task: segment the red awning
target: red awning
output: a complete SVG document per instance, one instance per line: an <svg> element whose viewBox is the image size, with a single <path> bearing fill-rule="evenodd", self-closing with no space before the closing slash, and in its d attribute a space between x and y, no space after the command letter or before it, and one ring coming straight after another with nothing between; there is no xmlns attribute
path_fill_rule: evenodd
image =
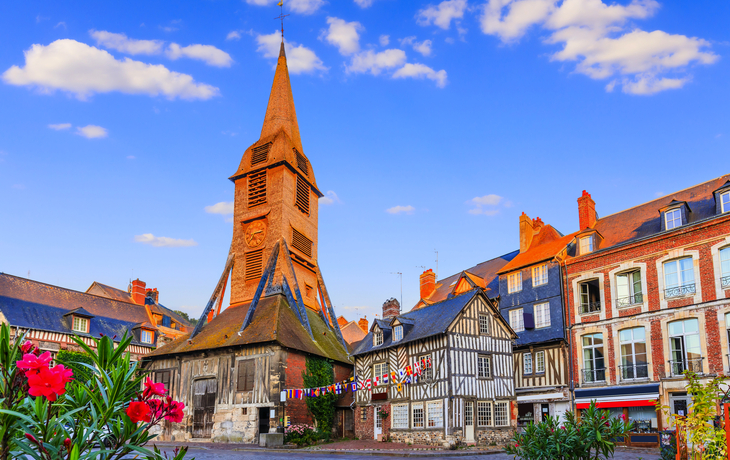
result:
<svg viewBox="0 0 730 460"><path fill-rule="evenodd" d="M636 407L655 406L657 400L630 400L628 401L616 401L596 402L596 407L602 409L624 407ZM590 403L579 403L575 405L577 409L586 409L590 407Z"/></svg>

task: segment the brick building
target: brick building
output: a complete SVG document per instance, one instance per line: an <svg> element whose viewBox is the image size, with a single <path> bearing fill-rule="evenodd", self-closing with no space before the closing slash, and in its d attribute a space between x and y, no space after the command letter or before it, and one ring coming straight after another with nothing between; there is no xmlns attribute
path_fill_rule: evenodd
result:
<svg viewBox="0 0 730 460"><path fill-rule="evenodd" d="M706 379L728 371L730 312L730 174L602 218L597 218L595 201L585 190L578 200L580 230L570 245L564 264L566 303L572 346L572 369L576 407L582 409L594 398L600 406L626 415L637 424L637 433L629 438L632 443L654 443L657 436L646 435L667 426L667 419L654 409L652 402L657 399L677 414L684 414L692 402L686 391L683 373L687 369Z"/></svg>
<svg viewBox="0 0 730 460"><path fill-rule="evenodd" d="M183 423L166 426L161 439L211 439L217 442L252 442L262 433L268 433L288 420L293 424L312 423L304 400L282 398L282 390L304 388L302 373L309 358L324 358L332 362L336 381L348 379L353 371L347 347L334 313L317 260L318 230L318 199L322 194L317 187L313 168L302 147L290 83L283 41L260 138L246 150L236 172L230 179L235 185L233 239L223 273L195 329L190 334L150 354L145 361L157 380L168 383L172 396L186 405ZM335 430L340 434L352 433L351 393L346 393L338 401ZM221 312L225 290L230 284L230 305Z"/></svg>

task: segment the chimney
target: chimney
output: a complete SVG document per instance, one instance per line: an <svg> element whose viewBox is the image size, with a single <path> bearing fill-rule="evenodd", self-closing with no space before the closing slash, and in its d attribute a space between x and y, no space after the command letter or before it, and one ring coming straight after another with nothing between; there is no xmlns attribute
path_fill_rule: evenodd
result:
<svg viewBox="0 0 730 460"><path fill-rule="evenodd" d="M132 287L131 294L133 302L137 304L144 305L145 301L146 293L146 283L137 279L132 281Z"/></svg>
<svg viewBox="0 0 730 460"><path fill-rule="evenodd" d="M392 318L400 314L400 307L399 303L395 298L387 299L382 308L383 314L383 319L387 319Z"/></svg>
<svg viewBox="0 0 730 460"><path fill-rule="evenodd" d="M583 190L582 195L577 201L578 202L579 220L579 230L584 230L588 228L592 228L595 224L597 219L595 208L595 203L590 194Z"/></svg>
<svg viewBox="0 0 730 460"><path fill-rule="evenodd" d="M520 254L528 250L532 241L534 234L534 224L532 219L523 212L519 219L520 248Z"/></svg>
<svg viewBox="0 0 730 460"><path fill-rule="evenodd" d="M432 269L428 269L420 275L420 298L423 299L427 298L434 292L435 288L436 280L436 276Z"/></svg>
<svg viewBox="0 0 730 460"><path fill-rule="evenodd" d="M537 235L544 225L544 224L540 217L536 217L532 222L533 222L533 235Z"/></svg>
<svg viewBox="0 0 730 460"><path fill-rule="evenodd" d="M151 298L155 305L159 303L159 293L156 287L153 289L146 289L146 297Z"/></svg>
<svg viewBox="0 0 730 460"><path fill-rule="evenodd" d="M364 333L368 334L368 328L369 324L367 319L366 318L365 316L358 321L358 325Z"/></svg>
<svg viewBox="0 0 730 460"><path fill-rule="evenodd" d="M339 316L337 319L338 325L341 327L343 327L348 324L348 322L343 316Z"/></svg>

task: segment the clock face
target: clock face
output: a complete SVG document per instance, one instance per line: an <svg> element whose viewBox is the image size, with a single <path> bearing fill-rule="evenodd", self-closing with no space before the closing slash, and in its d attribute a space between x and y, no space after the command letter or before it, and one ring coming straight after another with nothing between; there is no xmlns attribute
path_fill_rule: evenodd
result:
<svg viewBox="0 0 730 460"><path fill-rule="evenodd" d="M266 235L266 226L264 222L260 220L255 221L248 226L245 231L245 240L249 247L256 247L262 243Z"/></svg>

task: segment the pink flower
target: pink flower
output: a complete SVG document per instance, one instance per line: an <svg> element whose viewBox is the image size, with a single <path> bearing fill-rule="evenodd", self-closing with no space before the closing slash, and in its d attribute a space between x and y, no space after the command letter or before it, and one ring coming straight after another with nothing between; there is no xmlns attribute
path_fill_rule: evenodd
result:
<svg viewBox="0 0 730 460"><path fill-rule="evenodd" d="M151 418L151 412L149 407L146 403L138 401L131 401L126 413L129 417L133 423L138 423L139 421L150 422Z"/></svg>
<svg viewBox="0 0 730 460"><path fill-rule="evenodd" d="M33 346L32 342L28 341L25 341L21 346L20 348L23 354L27 354L30 353L33 348Z"/></svg>
<svg viewBox="0 0 730 460"><path fill-rule="evenodd" d="M168 415L164 416L166 420L171 421L175 423L181 423L183 419L184 415L183 410L185 406L182 402L172 401L168 406Z"/></svg>
<svg viewBox="0 0 730 460"><path fill-rule="evenodd" d="M163 401L156 399L151 399L145 402L149 406L152 416L157 419L162 418L165 408Z"/></svg>
<svg viewBox="0 0 730 460"><path fill-rule="evenodd" d="M154 383L148 376L144 382L145 388L143 393L143 397L158 396L163 396L166 392L166 390L163 383Z"/></svg>
<svg viewBox="0 0 730 460"><path fill-rule="evenodd" d="M23 355L23 360L16 362L17 367L26 371L26 375L33 371L37 371L45 367L47 368L52 358L50 352L46 352L38 357L32 354L28 353Z"/></svg>
<svg viewBox="0 0 730 460"><path fill-rule="evenodd" d="M626 422L627 420L627 416L625 414L621 414L619 418L623 421Z"/></svg>
<svg viewBox="0 0 730 460"><path fill-rule="evenodd" d="M72 371L64 368L64 366L60 365L50 369L47 367L42 367L36 372L28 372L29 394L36 397L41 396L45 397L52 402L56 400L58 396L63 394L67 391L65 387L68 382L72 380Z"/></svg>

